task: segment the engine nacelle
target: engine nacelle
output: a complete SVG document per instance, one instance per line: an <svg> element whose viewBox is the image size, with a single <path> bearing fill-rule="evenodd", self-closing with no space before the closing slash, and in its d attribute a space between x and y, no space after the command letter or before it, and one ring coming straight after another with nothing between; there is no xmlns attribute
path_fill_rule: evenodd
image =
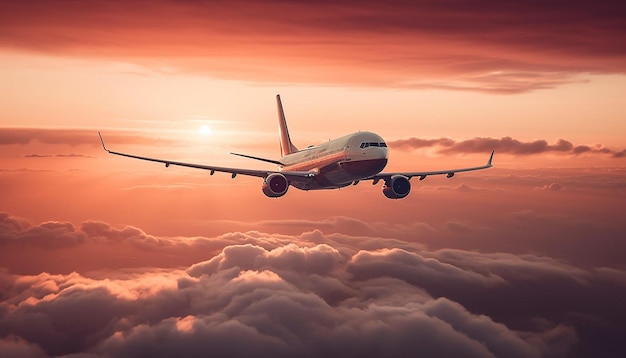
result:
<svg viewBox="0 0 626 358"><path fill-rule="evenodd" d="M383 186L383 193L387 198L394 199L400 199L406 197L409 193L411 189L411 185L408 178L404 176L400 175L393 175L390 179L386 180Z"/></svg>
<svg viewBox="0 0 626 358"><path fill-rule="evenodd" d="M289 185L287 178L283 174L277 173L272 173L266 177L264 181L262 186L262 190L265 195L269 197L281 197L287 192Z"/></svg>

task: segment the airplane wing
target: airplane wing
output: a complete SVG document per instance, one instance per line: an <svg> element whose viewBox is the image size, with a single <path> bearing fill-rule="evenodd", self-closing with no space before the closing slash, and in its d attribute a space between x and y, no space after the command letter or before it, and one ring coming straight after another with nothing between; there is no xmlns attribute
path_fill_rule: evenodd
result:
<svg viewBox="0 0 626 358"><path fill-rule="evenodd" d="M453 177L456 173L461 172L480 170L484 169L491 168L494 154L493 150L486 164L481 166L472 167L446 170L433 171L413 172L398 172L380 173L376 175L369 177L363 180L373 180L375 185L379 180L389 180L392 176L399 175L406 177L410 179L413 177L419 177L419 180L424 180L427 176L434 175L445 175L449 178Z"/></svg>
<svg viewBox="0 0 626 358"><path fill-rule="evenodd" d="M315 172L303 171L284 171L260 170L237 168L223 167L189 163L175 161L162 159L145 157L136 155L118 152L110 150L106 147L100 132L98 133L104 150L111 154L137 159L155 162L162 163L167 167L171 165L187 167L206 170L210 170L210 175L212 175L216 172L230 173L232 178L239 174L249 176L260 177L264 178L273 173L280 173L289 179L296 179L300 180L305 179L312 179L316 174Z"/></svg>

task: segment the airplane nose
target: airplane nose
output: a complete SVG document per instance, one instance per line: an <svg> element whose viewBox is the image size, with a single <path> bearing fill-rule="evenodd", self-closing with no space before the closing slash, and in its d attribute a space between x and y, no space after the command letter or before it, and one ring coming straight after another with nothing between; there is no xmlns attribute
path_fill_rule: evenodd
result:
<svg viewBox="0 0 626 358"><path fill-rule="evenodd" d="M362 154L366 156L369 159L388 159L388 152L387 148L383 148L371 147L366 149Z"/></svg>
<svg viewBox="0 0 626 358"><path fill-rule="evenodd" d="M388 149L383 147L379 148L374 148L377 149L374 154L376 159L388 159Z"/></svg>

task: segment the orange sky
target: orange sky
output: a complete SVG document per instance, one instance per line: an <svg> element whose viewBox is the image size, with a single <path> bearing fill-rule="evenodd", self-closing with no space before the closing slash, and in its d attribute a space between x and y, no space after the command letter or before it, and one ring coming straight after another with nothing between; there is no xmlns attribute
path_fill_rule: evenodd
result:
<svg viewBox="0 0 626 358"><path fill-rule="evenodd" d="M151 354L200 353L346 356L383 351L394 357L441 352L442 356L559 356L623 356L620 333L626 318L617 313L626 298L624 223L626 176L626 52L623 45L625 8L620 2L572 4L566 1L510 3L491 1L345 2L159 1L149 2L0 2L0 356L54 356L81 352L95 356L137 355L160 341L165 349ZM220 166L271 168L261 163L227 154L232 151L265 157L278 157L275 95L280 93L295 146L304 147L359 130L375 131L388 141L391 155L387 170L422 170L481 165L495 149L494 169L414 182L409 197L390 201L370 182L332 191L303 192L293 188L280 200L264 197L259 179L144 163L104 153L96 132L101 130L109 148L119 151ZM87 314L101 308L92 322L68 319L67 310ZM248 338L250 351L230 342L231 337ZM311 322L304 331L295 322ZM607 292L617 299L606 303Z"/></svg>

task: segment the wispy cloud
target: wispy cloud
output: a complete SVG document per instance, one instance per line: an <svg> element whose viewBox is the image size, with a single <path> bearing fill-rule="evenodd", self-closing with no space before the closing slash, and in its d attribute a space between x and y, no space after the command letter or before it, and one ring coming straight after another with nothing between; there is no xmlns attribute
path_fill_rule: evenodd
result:
<svg viewBox="0 0 626 358"><path fill-rule="evenodd" d="M71 153L67 154L57 154L56 157L67 158L92 158L92 156L86 155L84 154Z"/></svg>
<svg viewBox="0 0 626 358"><path fill-rule="evenodd" d="M27 145L35 141L46 144L60 144L72 146L88 145L93 146L101 146L97 130L81 129L45 129L23 128L0 128L0 145ZM106 138L107 143L132 144L150 143L151 144L172 144L176 141L166 139L136 134L126 131L107 131ZM80 157L84 154L70 153L68 154L57 154L56 157ZM47 155L31 154L26 157L41 157Z"/></svg>
<svg viewBox="0 0 626 358"><path fill-rule="evenodd" d="M46 154L47 155L37 154L27 154L29 155L24 155L25 158L48 158L52 157L52 155Z"/></svg>
<svg viewBox="0 0 626 358"><path fill-rule="evenodd" d="M88 155L82 154L73 153L65 154L57 154L53 156L54 155L48 154L39 154L33 153L35 154L30 154L24 155L24 158L48 158L52 157L65 158L91 158L93 157Z"/></svg>
<svg viewBox="0 0 626 358"><path fill-rule="evenodd" d="M195 184L172 184L160 185L154 184L152 185L138 185L130 187L123 188L120 190L130 190L153 189L163 189L168 190L173 189L171 190L182 189L191 189L195 188Z"/></svg>

